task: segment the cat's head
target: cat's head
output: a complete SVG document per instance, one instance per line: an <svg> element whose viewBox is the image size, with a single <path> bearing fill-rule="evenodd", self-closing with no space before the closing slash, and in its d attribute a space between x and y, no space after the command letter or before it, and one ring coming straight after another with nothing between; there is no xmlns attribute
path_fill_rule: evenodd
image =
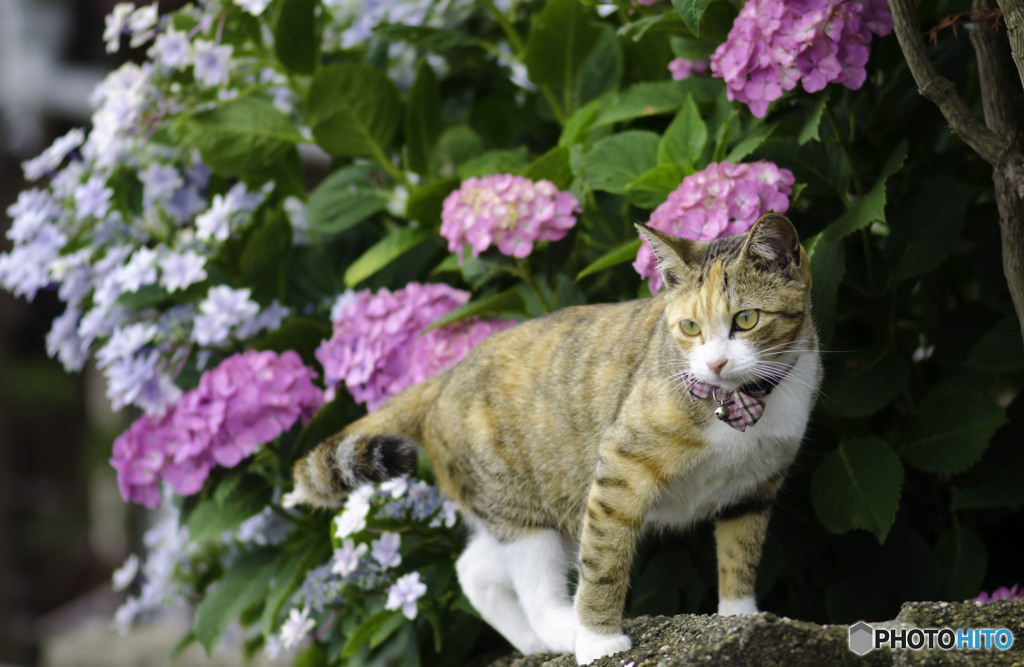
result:
<svg viewBox="0 0 1024 667"><path fill-rule="evenodd" d="M730 390L742 385L782 376L794 362L799 352L809 346L808 331L813 336L810 306L810 274L808 258L800 244L796 230L787 218L777 213L770 213L760 217L748 233L702 242L672 236L638 223L637 226L655 254L664 287L665 315L673 336L689 366L689 373L700 381Z"/></svg>

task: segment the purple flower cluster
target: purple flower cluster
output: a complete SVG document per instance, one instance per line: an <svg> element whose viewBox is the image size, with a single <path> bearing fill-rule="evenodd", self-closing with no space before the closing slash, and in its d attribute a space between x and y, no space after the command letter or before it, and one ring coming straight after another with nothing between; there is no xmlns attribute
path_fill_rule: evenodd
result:
<svg viewBox="0 0 1024 667"><path fill-rule="evenodd" d="M688 176L651 215L648 224L652 227L671 234L695 240L709 241L723 236L743 233L749 230L758 217L769 212L783 213L788 209L789 199L795 179L791 171L764 160L758 162L735 165L726 162L712 163L704 170ZM646 242L641 248L633 265L640 275L649 279L651 292L657 292L661 285L656 259Z"/></svg>
<svg viewBox="0 0 1024 667"><path fill-rule="evenodd" d="M395 292L383 289L374 295L368 290L349 296L335 309L333 336L319 347L316 354L324 368L326 385L332 389L343 381L354 398L373 410L403 389L428 378L457 363L474 346L495 331L511 326L512 322L474 318L435 329L421 336L420 332L434 321L467 302L471 294L442 284L420 284L414 282Z"/></svg>
<svg viewBox="0 0 1024 667"><path fill-rule="evenodd" d="M457 252L468 245L475 256L493 244L505 255L523 258L531 253L535 241L554 241L563 238L576 221L575 214L581 210L579 203L571 193L559 191L550 181L542 180L535 183L523 177L507 174L500 174L481 178L470 178L462 182L461 187L446 198L443 205L441 233L449 242L449 250Z"/></svg>
<svg viewBox="0 0 1024 667"><path fill-rule="evenodd" d="M253 452L259 444L268 442L289 428L299 418L308 421L323 402L323 392L313 385L314 371L304 366L296 352L288 351L280 355L272 351L249 351L229 357L214 369L203 374L197 388L186 393L161 417L143 416L114 442L111 463L118 472L118 481L123 498L155 509L160 499L159 480L167 481L179 495L190 495L199 491L214 465L233 467Z"/></svg>
<svg viewBox="0 0 1024 667"><path fill-rule="evenodd" d="M670 70L673 80L681 80L695 76L705 75L708 72L710 64L709 60L698 60L694 61L681 58L675 58L669 63L668 68Z"/></svg>
<svg viewBox="0 0 1024 667"><path fill-rule="evenodd" d="M1024 600L1024 590L1018 591L1019 586L1016 584L1009 588L1005 587L1001 587L989 594L985 592L981 592L977 597L972 600L975 602L984 603L1000 599L1017 600Z"/></svg>
<svg viewBox="0 0 1024 667"><path fill-rule="evenodd" d="M841 83L851 89L858 89L864 82L872 35L886 36L892 29L892 19L883 0L750 0L743 7L735 21L727 39L711 56L711 68L714 75L723 78L727 85L729 98L746 103L755 116L763 117L770 102L782 96L783 90L792 90L799 80L807 92L817 92L831 82Z"/></svg>

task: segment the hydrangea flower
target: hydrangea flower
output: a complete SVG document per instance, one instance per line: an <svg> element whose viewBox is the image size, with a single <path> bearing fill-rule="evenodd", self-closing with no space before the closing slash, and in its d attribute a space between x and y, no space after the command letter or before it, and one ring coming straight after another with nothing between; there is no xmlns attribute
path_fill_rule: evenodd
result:
<svg viewBox="0 0 1024 667"><path fill-rule="evenodd" d="M1019 600L1024 600L1024 590L1018 591L1019 585L1016 584L1009 588L1005 587L1001 587L989 594L983 591L975 598L971 601L982 603L993 601L998 599Z"/></svg>
<svg viewBox="0 0 1024 667"><path fill-rule="evenodd" d="M384 568L391 568L396 567L401 564L402 558L398 552L401 542L401 537L398 533L392 532L384 532L381 537L373 542L371 546L372 550L372 558Z"/></svg>
<svg viewBox="0 0 1024 667"><path fill-rule="evenodd" d="M763 117L770 102L782 96L783 90L792 90L799 80L807 92L817 92L831 82L840 83L851 89L859 89L866 77L865 66L869 56L869 47L873 35L883 36L892 31L892 19L883 0L751 0L744 5L734 23L726 42L719 46L711 57L711 72L726 81L729 99L746 103L754 115Z"/></svg>
<svg viewBox="0 0 1024 667"><path fill-rule="evenodd" d="M314 620L310 618L310 608L304 607L301 611L297 609L292 609L287 619L282 625L279 636L285 649L289 649L298 645L312 630L316 624Z"/></svg>
<svg viewBox="0 0 1024 667"><path fill-rule="evenodd" d="M735 165L726 162L712 163L704 170L688 176L650 216L649 226L674 235L696 240L709 241L723 236L747 232L760 216L768 212L784 213L788 208L794 177L790 171L763 160L758 162ZM648 278L651 291L656 293L662 284L655 256L645 241L633 266L642 277Z"/></svg>
<svg viewBox="0 0 1024 667"><path fill-rule="evenodd" d="M471 294L442 284L420 284L414 282L395 292L383 289L375 294L368 290L339 300L340 307L333 308L333 335L318 348L316 354L325 371L325 383L332 389L342 382L355 399L373 410L403 389L428 378L455 364L474 346L495 331L508 327L512 322L473 318L436 329L420 336L420 332L437 319L467 302Z"/></svg>
<svg viewBox="0 0 1024 667"><path fill-rule="evenodd" d="M197 493L214 465L235 466L262 444L278 436L299 419L307 422L322 403L322 393L310 382L315 372L304 366L296 353L288 351L280 355L273 352L251 350L227 358L219 366L203 374L197 388L186 393L161 417L143 416L115 441L111 463L118 472L118 481L123 498L154 508L159 502L159 481L166 480L181 496Z"/></svg>
<svg viewBox="0 0 1024 667"><path fill-rule="evenodd" d="M331 563L331 572L345 577L355 572L359 565L363 555L367 552L368 548L365 543L361 543L357 546L352 539L343 539L342 548L334 551Z"/></svg>
<svg viewBox="0 0 1024 667"><path fill-rule="evenodd" d="M709 70L710 64L710 60L699 60L693 61L680 58L675 58L669 63L668 67L672 75L673 80L681 80L695 76L706 74Z"/></svg>
<svg viewBox="0 0 1024 667"><path fill-rule="evenodd" d="M419 572L412 572L401 577L388 591L388 598L384 608L391 610L401 609L403 614L410 620L416 619L417 611L417 600L427 592L426 585L421 582Z"/></svg>
<svg viewBox="0 0 1024 667"><path fill-rule="evenodd" d="M474 256L495 244L501 253L519 258L529 255L536 241L553 241L561 239L576 222L575 214L581 211L580 204L572 193L559 191L551 182L544 180L533 182L523 177L507 174L501 174L480 178L470 178L462 182L460 188L449 195L443 203L441 234L449 241L449 250L460 253L463 248L470 247Z"/></svg>

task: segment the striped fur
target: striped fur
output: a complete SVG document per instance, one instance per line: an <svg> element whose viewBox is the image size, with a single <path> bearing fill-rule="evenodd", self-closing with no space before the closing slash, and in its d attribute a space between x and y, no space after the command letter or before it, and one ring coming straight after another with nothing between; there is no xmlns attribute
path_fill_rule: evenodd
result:
<svg viewBox="0 0 1024 667"><path fill-rule="evenodd" d="M705 519L716 520L722 612L753 611L753 584L772 500L801 440L820 381L816 338L811 320L809 265L792 226L781 214L761 218L749 234L704 243L680 239L646 228L640 229L655 251L666 287L654 298L624 303L569 308L497 333L474 349L455 368L411 388L325 442L295 466L296 492L314 505L339 503L356 484L412 470L414 441L425 447L443 491L458 503L476 533L458 567L464 591L483 616L523 651L574 650L581 664L630 645L620 626L633 554L640 535L648 528L680 528ZM743 433L714 419L714 400L690 401L681 377L684 370L727 391L783 368L790 370L767 399L764 417ZM580 572L575 601L568 601L565 579L571 558ZM758 310L758 324L743 332L734 326L737 312ZM522 571L522 562L547 563L546 585ZM687 320L699 323L700 335L686 335L680 325Z"/></svg>

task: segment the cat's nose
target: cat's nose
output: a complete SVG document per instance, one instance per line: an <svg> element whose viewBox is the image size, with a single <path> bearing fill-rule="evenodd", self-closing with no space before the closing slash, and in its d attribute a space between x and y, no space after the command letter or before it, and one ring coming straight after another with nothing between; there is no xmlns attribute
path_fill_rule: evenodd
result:
<svg viewBox="0 0 1024 667"><path fill-rule="evenodd" d="M711 371L717 375L720 375L724 367L728 363L728 359L709 361L706 364Z"/></svg>

